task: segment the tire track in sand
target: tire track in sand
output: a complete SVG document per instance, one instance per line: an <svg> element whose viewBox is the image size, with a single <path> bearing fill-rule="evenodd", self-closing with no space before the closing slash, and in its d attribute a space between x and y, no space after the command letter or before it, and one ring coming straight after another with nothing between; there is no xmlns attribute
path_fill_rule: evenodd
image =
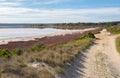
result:
<svg viewBox="0 0 120 78"><path fill-rule="evenodd" d="M97 39L98 38L95 42L96 43L84 52L81 52L81 53L74 61L71 66L66 68L66 74L65 72L66 77L64 78L120 78L120 56L116 50L115 45L115 38L118 36L111 35L111 36L101 33L100 34L96 34Z"/></svg>

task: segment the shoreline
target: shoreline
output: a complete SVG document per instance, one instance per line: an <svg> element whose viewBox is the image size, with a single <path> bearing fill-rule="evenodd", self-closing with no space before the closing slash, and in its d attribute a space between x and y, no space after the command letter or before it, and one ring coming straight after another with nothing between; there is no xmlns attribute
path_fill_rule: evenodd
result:
<svg viewBox="0 0 120 78"><path fill-rule="evenodd" d="M29 41L38 39L46 37L50 37L63 35L63 36L67 34L81 33L92 30L95 30L99 28L97 27L95 28L89 28L81 30L82 29L71 30L67 30L63 32L59 32L55 33L57 32L54 33L45 35L37 36L23 37L7 38L5 39L0 39L0 45L7 44L10 42L14 42L23 41Z"/></svg>
<svg viewBox="0 0 120 78"><path fill-rule="evenodd" d="M2 39L0 41L0 47L1 51L3 49L9 49L7 50L11 51L16 48L21 49L27 49L33 46L38 43L41 43L47 46L50 46L55 45L61 43L72 41L82 35L86 34L90 32L95 33L99 32L101 29L97 27L96 28L92 28L81 30L71 30L63 32L60 32L59 34L59 32L51 34L40 36L26 37L20 38L16 38Z"/></svg>

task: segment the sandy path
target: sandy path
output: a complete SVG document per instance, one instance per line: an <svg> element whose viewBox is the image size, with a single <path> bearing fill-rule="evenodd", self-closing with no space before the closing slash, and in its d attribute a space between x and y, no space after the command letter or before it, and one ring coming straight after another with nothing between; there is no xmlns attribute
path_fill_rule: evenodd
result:
<svg viewBox="0 0 120 78"><path fill-rule="evenodd" d="M116 50L115 45L115 38L118 36L112 36L114 35L109 36L101 33L102 34L98 34L95 36L99 39L96 40L94 45L89 48L89 49L84 52L81 52L81 53L78 58L76 58L72 66L66 69L66 77L64 78L120 78L120 56Z"/></svg>

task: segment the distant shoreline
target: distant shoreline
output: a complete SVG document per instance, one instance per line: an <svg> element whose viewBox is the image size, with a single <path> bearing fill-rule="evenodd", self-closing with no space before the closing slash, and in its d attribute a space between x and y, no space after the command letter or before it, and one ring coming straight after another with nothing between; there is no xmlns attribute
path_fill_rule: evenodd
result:
<svg viewBox="0 0 120 78"><path fill-rule="evenodd" d="M43 35L44 36L20 37L20 38L9 38L9 39L0 39L0 49L7 48L7 47L4 46L6 46L9 45L11 47L12 46L12 43L15 43L15 46L18 43L18 45L16 47L18 46L18 47L23 45L25 46L27 43L29 44L30 43L31 43L30 45L34 44L36 42L36 39L46 38L45 37L54 37L54 36L61 36L62 34L64 37L65 35L70 34L72 35L72 34L75 34L75 33L84 33L84 32L95 31L95 30L98 30L100 28L96 27L96 28L88 28L89 29L79 30L79 29L78 30L69 30L70 31L60 32L60 33L54 33L54 34ZM28 42L30 42L28 43ZM10 48L8 47L8 48ZM9 44L10 44L10 45ZM29 46L29 45L28 45Z"/></svg>
<svg viewBox="0 0 120 78"><path fill-rule="evenodd" d="M3 44L7 44L8 42L15 41L24 41L35 40L37 38L42 38L47 36L48 37L60 35L64 35L69 34L79 33L80 32L81 33L86 31L98 29L96 28L89 28L85 29L81 30L82 29L75 30L71 30L63 32L57 32L56 34L56 32L52 34L45 35L37 36L23 37L9 38L4 39L0 39L0 45Z"/></svg>

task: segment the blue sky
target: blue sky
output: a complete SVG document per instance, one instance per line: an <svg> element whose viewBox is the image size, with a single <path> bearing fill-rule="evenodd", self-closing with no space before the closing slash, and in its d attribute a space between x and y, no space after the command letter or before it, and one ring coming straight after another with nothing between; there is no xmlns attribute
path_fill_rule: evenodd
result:
<svg viewBox="0 0 120 78"><path fill-rule="evenodd" d="M66 22L64 23L71 22L101 22L116 21L120 21L120 0L0 0L0 23L59 23Z"/></svg>

